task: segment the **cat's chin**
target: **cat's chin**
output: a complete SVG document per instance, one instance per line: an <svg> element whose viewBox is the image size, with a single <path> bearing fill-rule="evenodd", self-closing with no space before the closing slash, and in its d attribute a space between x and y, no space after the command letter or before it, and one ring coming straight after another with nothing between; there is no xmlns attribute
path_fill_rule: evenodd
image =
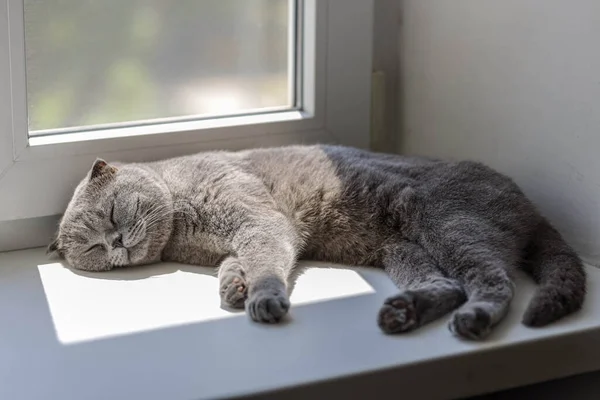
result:
<svg viewBox="0 0 600 400"><path fill-rule="evenodd" d="M161 257L162 249L164 246L159 243L144 241L143 239L141 242L129 249L129 265L134 266L141 265L145 265L155 263L160 261Z"/></svg>
<svg viewBox="0 0 600 400"><path fill-rule="evenodd" d="M148 263L149 254L148 249L148 245L147 247L143 242L129 249L128 248L129 262L128 261L129 266L139 265Z"/></svg>

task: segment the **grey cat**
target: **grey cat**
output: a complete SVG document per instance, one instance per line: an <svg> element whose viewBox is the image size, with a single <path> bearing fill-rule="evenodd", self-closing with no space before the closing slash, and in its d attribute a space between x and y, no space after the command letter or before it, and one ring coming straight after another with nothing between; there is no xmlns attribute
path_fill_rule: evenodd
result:
<svg viewBox="0 0 600 400"><path fill-rule="evenodd" d="M56 239L48 249L61 255L72 267L92 271L105 271L119 267L169 261L201 265L219 265L220 296L225 305L246 309L252 320L273 323L285 316L289 308L287 280L298 259L310 259L383 268L402 291L384 302L378 316L378 324L386 334L410 331L455 310L449 325L453 334L466 339L483 339L506 314L514 292L511 270L518 267L527 270L540 285L522 320L526 326L543 326L580 309L584 300L586 279L581 260L555 229L540 214L512 180L477 162L451 162L380 154L338 146L297 146L234 152L211 152L145 164L110 164L98 159L75 192L61 221Z"/></svg>

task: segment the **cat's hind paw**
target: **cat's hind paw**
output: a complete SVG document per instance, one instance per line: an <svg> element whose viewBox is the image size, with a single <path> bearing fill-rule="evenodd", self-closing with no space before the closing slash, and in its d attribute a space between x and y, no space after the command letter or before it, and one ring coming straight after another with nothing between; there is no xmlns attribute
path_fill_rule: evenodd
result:
<svg viewBox="0 0 600 400"><path fill-rule="evenodd" d="M380 310L378 317L378 324L381 330L386 333L391 334L406 332L416 328L418 326L416 309L414 301L414 296L409 292L405 292L387 299Z"/></svg>
<svg viewBox="0 0 600 400"><path fill-rule="evenodd" d="M491 331L492 325L492 321L489 313L480 307L474 306L465 306L454 314L449 324L450 331L455 335L461 338L469 340L481 340L488 336Z"/></svg>

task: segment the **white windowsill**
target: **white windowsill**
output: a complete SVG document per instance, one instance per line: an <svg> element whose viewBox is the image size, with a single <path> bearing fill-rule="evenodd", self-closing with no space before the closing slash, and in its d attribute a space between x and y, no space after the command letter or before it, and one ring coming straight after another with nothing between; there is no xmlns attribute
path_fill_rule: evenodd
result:
<svg viewBox="0 0 600 400"><path fill-rule="evenodd" d="M531 330L518 323L535 286L520 276L517 295L508 317L489 339L482 343L462 342L451 336L445 326L447 319L408 335L391 337L380 334L374 318L383 299L398 291L382 272L374 269L326 268L327 264L305 263L320 266L301 275L292 296L293 305L289 322L279 326L268 326L251 323L243 313L228 313L219 307L217 281L212 269L168 264L96 274L76 273L46 258L42 249L0 254L0 398L17 400L37 398L74 399L196 399L248 395L284 388L296 388L287 395L306 394L320 385L330 393L356 398L366 393L376 394L393 393L405 400L415 398L441 399L462 397L600 369L600 270L589 267L589 295L584 311L545 329Z"/></svg>

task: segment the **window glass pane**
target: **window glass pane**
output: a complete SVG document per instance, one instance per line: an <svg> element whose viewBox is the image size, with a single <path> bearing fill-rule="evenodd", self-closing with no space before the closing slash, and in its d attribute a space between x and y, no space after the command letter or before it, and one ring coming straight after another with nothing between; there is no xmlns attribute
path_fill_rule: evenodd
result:
<svg viewBox="0 0 600 400"><path fill-rule="evenodd" d="M25 0L25 14L29 127L31 135L41 130L87 128L98 125L133 124L143 121L170 118L193 118L256 112L267 109L292 107L294 77L290 74L294 51L290 46L294 25L290 17L294 2L290 0Z"/></svg>

